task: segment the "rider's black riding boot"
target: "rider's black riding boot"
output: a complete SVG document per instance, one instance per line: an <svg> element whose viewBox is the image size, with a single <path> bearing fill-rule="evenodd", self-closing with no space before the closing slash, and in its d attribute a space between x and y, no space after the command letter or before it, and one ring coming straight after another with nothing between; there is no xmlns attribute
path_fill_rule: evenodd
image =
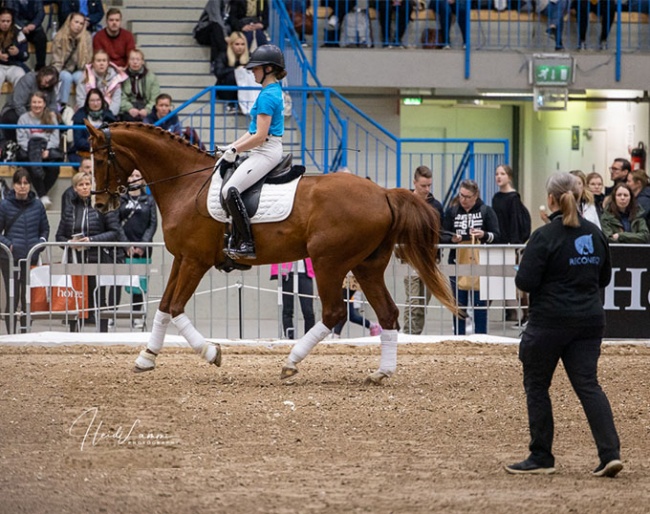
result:
<svg viewBox="0 0 650 514"><path fill-rule="evenodd" d="M231 258L256 259L255 248L249 218L245 206L237 189L232 186L228 191L226 202L229 211L232 218L232 222L241 241L233 248L226 250L226 252Z"/></svg>

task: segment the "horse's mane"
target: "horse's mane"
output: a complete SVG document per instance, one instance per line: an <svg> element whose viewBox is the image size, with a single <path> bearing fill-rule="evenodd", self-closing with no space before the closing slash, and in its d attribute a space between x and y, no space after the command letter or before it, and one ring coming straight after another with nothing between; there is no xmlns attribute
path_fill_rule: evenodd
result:
<svg viewBox="0 0 650 514"><path fill-rule="evenodd" d="M109 124L111 128L123 128L127 129L134 128L143 128L162 137L167 137L190 148L191 148L200 153L206 155L213 157L211 153L202 149L196 145L191 143L183 137L154 125L141 122L117 122Z"/></svg>

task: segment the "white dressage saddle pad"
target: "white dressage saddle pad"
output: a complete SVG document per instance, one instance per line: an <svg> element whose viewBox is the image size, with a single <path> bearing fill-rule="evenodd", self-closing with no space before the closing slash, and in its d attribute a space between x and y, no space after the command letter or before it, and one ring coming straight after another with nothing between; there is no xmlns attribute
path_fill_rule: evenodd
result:
<svg viewBox="0 0 650 514"><path fill-rule="evenodd" d="M298 184L301 177L285 184L264 184L261 194L258 208L256 213L251 219L251 223L263 223L278 222L286 219L291 213ZM227 222L230 218L222 208L220 198L222 179L218 173L215 173L212 179L207 198L207 208L211 216L216 220L223 223Z"/></svg>

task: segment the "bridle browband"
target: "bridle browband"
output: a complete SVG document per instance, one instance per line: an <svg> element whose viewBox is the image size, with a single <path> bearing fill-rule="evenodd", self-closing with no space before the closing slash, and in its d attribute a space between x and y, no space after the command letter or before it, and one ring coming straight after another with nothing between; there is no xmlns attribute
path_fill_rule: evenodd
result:
<svg viewBox="0 0 650 514"><path fill-rule="evenodd" d="M95 153L98 150L107 150L107 171L104 183L104 188L99 190L91 191L91 195L107 194L112 198L120 197L130 191L191 175L212 169L214 173L216 166L211 166L181 174L177 176L164 178L150 182L141 183L136 186L128 182L124 185L120 184L121 180L117 169L123 169L119 163L115 152L112 146L112 141L110 129L109 125L102 125L100 129L105 138L106 144L98 149L91 149L91 153ZM111 169L114 169L117 179L118 185L115 191L110 191L110 181Z"/></svg>

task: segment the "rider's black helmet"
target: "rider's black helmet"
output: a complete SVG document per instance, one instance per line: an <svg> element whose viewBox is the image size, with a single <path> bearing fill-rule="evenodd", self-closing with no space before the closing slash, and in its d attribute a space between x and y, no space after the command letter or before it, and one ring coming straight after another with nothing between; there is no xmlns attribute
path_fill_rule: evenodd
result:
<svg viewBox="0 0 650 514"><path fill-rule="evenodd" d="M270 44L260 45L251 55L250 60L246 65L246 69L251 69L257 66L271 65L275 66L281 70L285 70L285 64L284 57L281 50L277 46Z"/></svg>

